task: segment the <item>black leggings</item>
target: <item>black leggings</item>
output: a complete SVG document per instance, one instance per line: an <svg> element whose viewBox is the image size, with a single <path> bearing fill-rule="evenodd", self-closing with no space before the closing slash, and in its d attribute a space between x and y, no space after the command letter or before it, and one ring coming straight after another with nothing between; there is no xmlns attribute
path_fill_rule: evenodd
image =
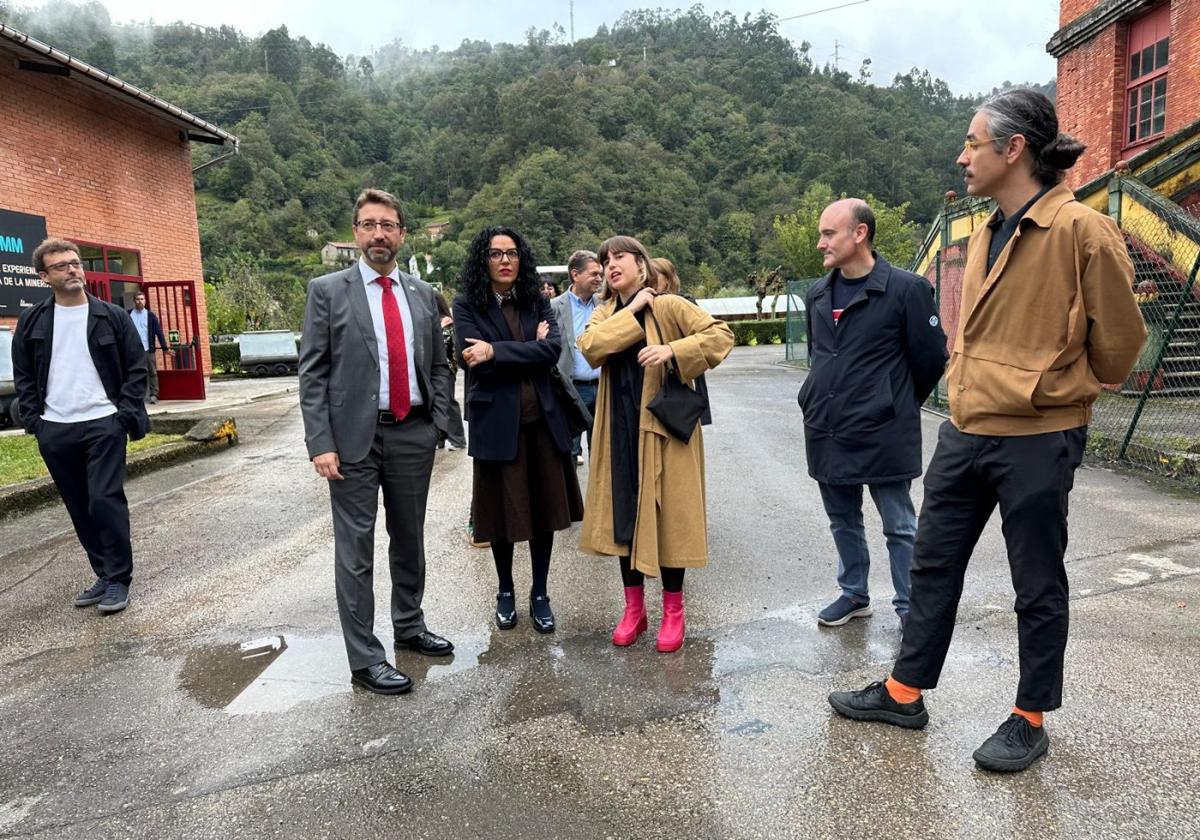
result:
<svg viewBox="0 0 1200 840"><path fill-rule="evenodd" d="M535 534L529 542L532 564L532 596L547 595L548 575L553 544L554 533L549 531ZM500 592L515 592L512 570L514 543L504 542L493 540L490 545L497 573Z"/></svg>
<svg viewBox="0 0 1200 840"><path fill-rule="evenodd" d="M663 592L682 592L685 569L661 567L661 577ZM632 568L630 556L621 556L619 560L623 585L627 587L644 586L644 574Z"/></svg>

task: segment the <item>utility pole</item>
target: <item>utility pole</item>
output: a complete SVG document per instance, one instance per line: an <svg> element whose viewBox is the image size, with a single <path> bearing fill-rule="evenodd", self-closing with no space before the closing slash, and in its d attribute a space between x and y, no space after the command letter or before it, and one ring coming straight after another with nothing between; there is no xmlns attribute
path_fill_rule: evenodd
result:
<svg viewBox="0 0 1200 840"><path fill-rule="evenodd" d="M574 0L570 0L570 33L571 43L574 44L575 42L574 15Z"/></svg>
<svg viewBox="0 0 1200 840"><path fill-rule="evenodd" d="M840 71L840 42L835 39L835 48L833 56L834 60L835 67L835 71Z"/></svg>
<svg viewBox="0 0 1200 840"><path fill-rule="evenodd" d="M643 49L643 64L647 64L647 48L644 44Z"/></svg>

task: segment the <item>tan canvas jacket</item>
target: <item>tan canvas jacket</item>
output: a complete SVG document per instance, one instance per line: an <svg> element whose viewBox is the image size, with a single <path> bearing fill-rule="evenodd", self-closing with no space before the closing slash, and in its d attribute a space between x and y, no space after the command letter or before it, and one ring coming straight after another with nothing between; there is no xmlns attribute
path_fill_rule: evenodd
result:
<svg viewBox="0 0 1200 840"><path fill-rule="evenodd" d="M1133 291L1133 266L1120 231L1111 219L1077 202L1069 188L1061 184L1044 194L1028 211L989 273L986 267L992 229L984 225L969 240L958 326L948 373L951 420L963 433L1008 436L1060 431L1088 424L1101 383L1119 383L1129 375L1147 334Z"/></svg>

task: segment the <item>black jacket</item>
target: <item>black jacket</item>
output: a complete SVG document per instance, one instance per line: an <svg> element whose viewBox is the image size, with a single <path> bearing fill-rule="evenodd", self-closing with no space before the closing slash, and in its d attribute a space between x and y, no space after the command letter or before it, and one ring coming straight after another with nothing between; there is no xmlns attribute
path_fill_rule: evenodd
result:
<svg viewBox="0 0 1200 840"><path fill-rule="evenodd" d="M487 310L482 312L461 295L454 301L453 310L457 358L467 372L465 391L466 416L469 424L468 453L471 457L489 461L511 461L516 458L520 421L520 382L527 378L532 382L545 420L559 450L565 454L571 450L571 436L565 415L554 395L550 382L550 370L557 365L561 347L557 321L546 299L538 296L535 308L527 304L518 310L524 336L535 337L538 322L546 321L550 327L547 339L516 341L495 299L489 295ZM462 363L462 353L472 337L492 343L495 353L494 359L471 368Z"/></svg>
<svg viewBox="0 0 1200 840"><path fill-rule="evenodd" d="M867 484L906 480L920 475L922 468L920 407L938 382L947 364L946 338L940 324L930 284L920 276L898 269L878 257L862 291L845 307L836 326L832 314L833 286L838 270L812 284L805 301L810 369L797 397L803 411L809 473L815 480L830 484Z"/></svg>
<svg viewBox="0 0 1200 840"><path fill-rule="evenodd" d="M149 419L144 406L147 384L147 362L140 338L128 315L122 308L88 295L88 315L87 341L91 357L107 396L117 408L119 421L134 441L143 437L149 432ZM28 433L37 434L43 413L52 353L54 325L54 300L52 296L21 312L12 346L14 377L22 424Z"/></svg>
<svg viewBox="0 0 1200 840"><path fill-rule="evenodd" d="M170 348L162 330L160 321L155 313L147 308L147 322L148 342L149 346L148 351L152 352L156 350L156 338L158 343L165 350ZM133 310L127 310L132 320Z"/></svg>

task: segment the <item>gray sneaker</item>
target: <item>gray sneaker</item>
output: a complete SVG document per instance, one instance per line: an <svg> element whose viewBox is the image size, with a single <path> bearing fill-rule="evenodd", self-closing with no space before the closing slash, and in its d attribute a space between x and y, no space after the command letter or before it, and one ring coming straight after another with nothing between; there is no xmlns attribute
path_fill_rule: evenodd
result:
<svg viewBox="0 0 1200 840"><path fill-rule="evenodd" d="M836 600L821 611L818 616L818 624L825 626L842 626L854 618L870 616L872 612L870 605L857 602L846 596L842 595Z"/></svg>
<svg viewBox="0 0 1200 840"><path fill-rule="evenodd" d="M102 579L98 579L92 586L78 594L73 601L74 606L79 607L91 606L100 602L103 598L109 585L108 582Z"/></svg>
<svg viewBox="0 0 1200 840"><path fill-rule="evenodd" d="M103 597L97 604L97 610L103 613L114 613L123 610L128 606L129 594L129 586L114 582L109 582Z"/></svg>

